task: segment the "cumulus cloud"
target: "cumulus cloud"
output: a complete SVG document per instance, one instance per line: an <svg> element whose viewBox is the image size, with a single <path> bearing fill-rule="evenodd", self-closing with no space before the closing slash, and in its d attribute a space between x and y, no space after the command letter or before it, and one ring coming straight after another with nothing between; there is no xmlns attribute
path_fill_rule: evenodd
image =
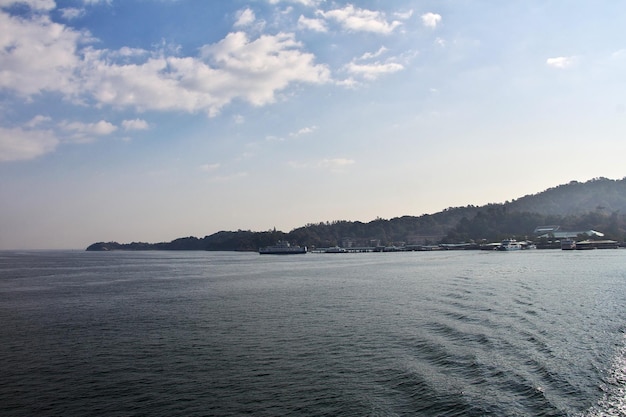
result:
<svg viewBox="0 0 626 417"><path fill-rule="evenodd" d="M102 120L94 123L70 122L65 121L60 123L59 127L70 134L70 136L66 137L66 141L77 143L86 143L93 142L96 136L105 136L114 132L119 128L109 122Z"/></svg>
<svg viewBox="0 0 626 417"><path fill-rule="evenodd" d="M80 60L77 54L77 45L86 36L61 24L52 22L48 16L36 15L28 19L19 18L0 11L0 25L3 29L0 38L0 89L5 89L27 97L45 91L54 91L69 95L77 94L77 85L74 71L80 66ZM44 3L39 5L44 9Z"/></svg>
<svg viewBox="0 0 626 417"><path fill-rule="evenodd" d="M132 120L126 120L122 121L122 126L126 131L135 130L145 130L149 129L149 126L148 122L142 119L134 119Z"/></svg>
<svg viewBox="0 0 626 417"><path fill-rule="evenodd" d="M330 72L326 65L315 64L315 55L301 51L301 45L295 41L293 34L265 35L251 41L244 32L233 32L217 43L201 47L201 57L183 57L155 55L146 58L140 62L122 65L106 59L106 52L90 49L84 51L84 61L81 69L83 92L91 95L98 103L121 107L132 107L139 110L181 110L189 112L205 111L211 116L218 114L221 108L235 99L241 99L259 107L274 101L276 92L284 89L293 83L324 83L330 80Z"/></svg>
<svg viewBox="0 0 626 417"><path fill-rule="evenodd" d="M570 67L574 65L576 61L576 57L570 56L571 57L566 57L560 56L562 57L547 58L546 63L549 67L559 69L565 69Z"/></svg>
<svg viewBox="0 0 626 417"><path fill-rule="evenodd" d="M441 15L429 12L422 15L421 18L422 22L426 27L435 29L438 26L442 19Z"/></svg>
<svg viewBox="0 0 626 417"><path fill-rule="evenodd" d="M213 117L234 100L244 101L258 107L275 101L278 93L297 83L321 84L331 81L331 74L327 65L315 63L315 55L306 51L292 32L252 37L242 31L231 32L217 42L202 46L196 56L180 56L180 50L161 49L152 51L124 46L116 50L100 49L90 33L52 20L48 14L57 7L54 0L0 0L0 91L30 101L41 95L52 93L69 102L97 107L110 106L117 110L127 108L138 110L204 112ZM95 137L108 135L121 128L126 131L148 129L149 125L144 119L124 120L119 127L103 120L93 123L66 121L53 123L48 116L37 116L20 129L2 128L2 160L28 159L54 150L61 141L90 142ZM387 23L382 14L350 7L329 12L328 17L340 22L348 28L385 33L396 27L398 22ZM67 21L82 16L84 7L111 3L107 0L83 0L82 5L58 10ZM302 17L299 27L311 30L326 30L324 18L308 19ZM253 11L247 7L238 14L236 25L245 26L257 21ZM13 16L7 7L17 3L26 5L33 13ZM318 6L318 1L292 0L304 6ZM51 130L41 129L46 123ZM242 123L243 116L234 120Z"/></svg>
<svg viewBox="0 0 626 417"><path fill-rule="evenodd" d="M284 89L292 82L323 83L330 80L330 72L327 66L314 63L314 55L300 50L301 44L296 41L293 34L281 33L274 35L264 35L252 41L242 32L229 33L221 42L201 48L202 57L215 65L216 69L210 68L203 63L205 78L199 80L207 93L214 93L207 97L218 101L208 106L212 111L236 98L242 98L254 105L260 106L274 101L275 92Z"/></svg>
<svg viewBox="0 0 626 417"><path fill-rule="evenodd" d="M327 19L334 20L347 30L371 32L383 34L388 34L394 31L397 27L401 25L401 22L397 21L388 22L383 12L357 8L350 4L341 9L336 9L324 12L320 10L317 13Z"/></svg>
<svg viewBox="0 0 626 417"><path fill-rule="evenodd" d="M237 14L237 19L234 25L236 27L243 27L248 26L254 22L256 18L254 12L249 8L245 8L247 9L240 10Z"/></svg>
<svg viewBox="0 0 626 417"><path fill-rule="evenodd" d="M181 57L161 51L151 52L125 47L115 51L96 49L92 46L81 47L91 39L91 35L51 21L47 15L35 15L27 18L15 17L0 10L0 26L4 29L0 40L0 88L27 97L46 92L56 92L71 100L95 100L95 104L134 108L138 110L181 110L189 112L204 111L214 116L227 104L238 98L258 106L274 102L276 93L294 83L324 83L330 81L330 71L326 65L316 64L314 54L305 52L293 34L281 33L251 39L243 32L232 32L219 42L202 47L200 56ZM46 11L46 3L31 2Z"/></svg>
<svg viewBox="0 0 626 417"><path fill-rule="evenodd" d="M15 128L6 128L0 127L0 161L4 162L22 160L29 160L53 151L60 142L51 130L25 129L17 127Z"/></svg>
<svg viewBox="0 0 626 417"><path fill-rule="evenodd" d="M300 14L298 21L298 29L310 30L318 32L327 32L328 28L324 20L320 19L311 18L307 18Z"/></svg>

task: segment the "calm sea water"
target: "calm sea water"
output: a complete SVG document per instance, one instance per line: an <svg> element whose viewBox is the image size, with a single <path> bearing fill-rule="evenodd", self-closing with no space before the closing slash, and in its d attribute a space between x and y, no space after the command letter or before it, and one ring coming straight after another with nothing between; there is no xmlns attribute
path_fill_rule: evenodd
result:
<svg viewBox="0 0 626 417"><path fill-rule="evenodd" d="M252 253L171 252L0 252L0 416L172 416L239 415L278 416L626 416L626 250L567 251L537 250L511 253L477 252L386 253L280 256L262 256Z"/></svg>

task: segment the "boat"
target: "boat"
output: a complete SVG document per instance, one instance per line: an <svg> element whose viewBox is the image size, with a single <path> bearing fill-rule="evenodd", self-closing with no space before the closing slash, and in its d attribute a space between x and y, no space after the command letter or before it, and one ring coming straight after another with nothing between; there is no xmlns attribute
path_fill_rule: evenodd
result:
<svg viewBox="0 0 626 417"><path fill-rule="evenodd" d="M593 241L587 240L583 240L585 241L580 241L576 243L576 245L575 249L578 250L595 250L596 246Z"/></svg>
<svg viewBox="0 0 626 417"><path fill-rule="evenodd" d="M577 246L575 241L571 239L563 239L561 242L561 249L564 250L573 250L577 249Z"/></svg>
<svg viewBox="0 0 626 417"><path fill-rule="evenodd" d="M521 250L522 248L522 244L518 242L514 239L504 239L497 248L497 250L502 251L510 251Z"/></svg>
<svg viewBox="0 0 626 417"><path fill-rule="evenodd" d="M615 249L619 248L619 242L612 240L596 240L598 241L590 240L583 241L577 242L576 249L579 250L603 249Z"/></svg>
<svg viewBox="0 0 626 417"><path fill-rule="evenodd" d="M276 245L263 247L259 249L259 254L274 254L278 255L299 254L303 254L307 253L307 246L302 247L297 245L293 246L288 242L284 241L279 241Z"/></svg>

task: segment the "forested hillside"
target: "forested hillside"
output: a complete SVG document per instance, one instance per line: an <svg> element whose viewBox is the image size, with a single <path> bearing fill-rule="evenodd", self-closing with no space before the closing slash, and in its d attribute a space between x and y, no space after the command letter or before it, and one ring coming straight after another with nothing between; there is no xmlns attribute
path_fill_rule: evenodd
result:
<svg viewBox="0 0 626 417"><path fill-rule="evenodd" d="M120 244L116 242L100 242L89 246L86 250L205 250L256 251L259 247L273 244L279 240L286 240L292 243L312 247L328 247L347 244L358 246L449 243L456 243L485 240L496 241L509 237L533 239L532 232L538 225L560 225L562 230L595 230L603 232L608 238L620 241L626 240L626 178L619 180L598 178L582 183L574 181L503 204L491 204L480 207L473 206L450 208L434 214L418 216L405 216L389 219L376 219L367 223L344 220L305 225L287 233L275 230L261 232L245 231L222 231L202 238L190 237L177 239L171 242Z"/></svg>
<svg viewBox="0 0 626 417"><path fill-rule="evenodd" d="M561 216L576 215L597 211L609 214L616 212L626 213L626 178L619 180L613 180L605 178L597 178L586 182L579 182L575 181L549 189L537 194L524 196L506 205L510 211L539 213L545 215L557 215Z"/></svg>

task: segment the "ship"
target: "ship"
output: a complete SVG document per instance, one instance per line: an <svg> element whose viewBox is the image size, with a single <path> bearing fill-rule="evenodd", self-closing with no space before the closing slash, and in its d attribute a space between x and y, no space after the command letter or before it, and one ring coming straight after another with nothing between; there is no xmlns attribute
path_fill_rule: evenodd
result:
<svg viewBox="0 0 626 417"><path fill-rule="evenodd" d="M273 254L277 255L300 254L307 254L307 246L302 247L297 245L293 246L288 242L284 241L279 241L276 245L263 247L259 249L259 254Z"/></svg>
<svg viewBox="0 0 626 417"><path fill-rule="evenodd" d="M506 239L501 242L501 243L497 248L497 250L502 251L509 251L520 250L522 249L522 245L514 239Z"/></svg>

